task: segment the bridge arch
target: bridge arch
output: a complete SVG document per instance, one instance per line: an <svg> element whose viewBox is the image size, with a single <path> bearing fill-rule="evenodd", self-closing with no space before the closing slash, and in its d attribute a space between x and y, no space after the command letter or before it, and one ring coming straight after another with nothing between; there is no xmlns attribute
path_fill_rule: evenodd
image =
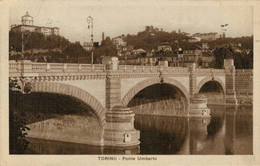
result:
<svg viewBox="0 0 260 166"><path fill-rule="evenodd" d="M197 88L198 92L199 92L203 85L210 81L214 81L218 83L221 87L223 91L224 95L226 93L226 89L225 85L221 79L217 77L207 77L203 79L202 79L198 85Z"/></svg>
<svg viewBox="0 0 260 166"><path fill-rule="evenodd" d="M127 106L128 104L135 95L142 90L149 86L156 84L160 84L162 80L159 78L155 78L151 79L147 79L141 82L136 85L126 94L122 100L122 105ZM173 79L168 78L164 78L163 81L163 83L169 84L174 86L178 88L184 95L188 102L189 100L189 93L187 89L178 81Z"/></svg>
<svg viewBox="0 0 260 166"><path fill-rule="evenodd" d="M96 114L99 121L101 125L104 125L105 123L105 109L97 99L93 96L87 92L81 89L74 86L61 83L53 82L32 82L32 92L41 92L54 93L61 94L74 97L80 100L89 106L94 112Z"/></svg>

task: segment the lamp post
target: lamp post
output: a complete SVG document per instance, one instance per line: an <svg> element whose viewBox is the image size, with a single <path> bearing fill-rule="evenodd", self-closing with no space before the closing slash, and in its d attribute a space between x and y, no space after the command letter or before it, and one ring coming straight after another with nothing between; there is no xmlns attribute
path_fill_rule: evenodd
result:
<svg viewBox="0 0 260 166"><path fill-rule="evenodd" d="M31 34L29 31L28 31L23 32L22 30L22 59L24 59L24 53L25 45L26 45ZM26 40L24 39L25 37L26 34L27 36Z"/></svg>
<svg viewBox="0 0 260 166"><path fill-rule="evenodd" d="M222 38L225 38L226 34L225 35L225 31L227 31L227 28L225 28L229 25L228 24L224 24L220 26L222 27L220 28L224 28L221 30L223 30L223 34Z"/></svg>
<svg viewBox="0 0 260 166"><path fill-rule="evenodd" d="M95 63L93 61L94 52L93 51L94 46L93 48L94 45L93 40L93 19L90 15L87 19L88 25L88 29L92 28L91 29L91 41L92 45L91 58L91 64Z"/></svg>

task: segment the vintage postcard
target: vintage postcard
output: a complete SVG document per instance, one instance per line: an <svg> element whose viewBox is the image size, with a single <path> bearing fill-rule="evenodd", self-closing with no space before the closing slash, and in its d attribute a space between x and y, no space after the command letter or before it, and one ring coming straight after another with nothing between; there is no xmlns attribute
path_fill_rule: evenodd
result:
<svg viewBox="0 0 260 166"><path fill-rule="evenodd" d="M260 165L259 156L259 110L258 95L259 81L258 76L260 31L259 2L255 1L130 1L85 1L81 0L61 1L31 1L23 0L21 1L0 1L1 41L0 49L1 55L1 165L154 165Z"/></svg>

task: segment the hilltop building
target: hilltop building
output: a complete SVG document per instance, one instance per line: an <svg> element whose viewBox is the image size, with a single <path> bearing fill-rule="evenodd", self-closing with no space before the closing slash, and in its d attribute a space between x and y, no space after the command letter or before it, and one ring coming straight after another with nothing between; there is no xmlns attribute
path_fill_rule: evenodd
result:
<svg viewBox="0 0 260 166"><path fill-rule="evenodd" d="M87 51L91 51L92 49L92 42L84 42L83 45L83 49L85 49Z"/></svg>
<svg viewBox="0 0 260 166"><path fill-rule="evenodd" d="M163 42L165 43L161 43L158 47L158 51L171 52L172 51L172 47L170 46L168 42Z"/></svg>
<svg viewBox="0 0 260 166"><path fill-rule="evenodd" d="M115 46L116 44L117 49L121 47L123 47L127 45L127 44L128 43L124 42L123 37L120 36L120 37L113 38L112 41Z"/></svg>
<svg viewBox="0 0 260 166"><path fill-rule="evenodd" d="M202 41L201 40L201 38L197 37L193 37L189 39L188 40L189 43L194 43Z"/></svg>
<svg viewBox="0 0 260 166"><path fill-rule="evenodd" d="M28 13L27 11L25 15L21 17L21 24L19 25L12 25L11 27L11 31L20 32L27 32L25 31L34 32L38 32L44 34L45 36L52 35L59 35L59 28L57 27L51 27L37 26L33 25L34 21L32 16L29 15L29 11Z"/></svg>
<svg viewBox="0 0 260 166"><path fill-rule="evenodd" d="M211 40L215 40L221 37L220 36L218 33L214 32L209 32L211 33L197 33L193 34L192 38L193 37L197 37L201 39L202 40L206 40L210 41Z"/></svg>

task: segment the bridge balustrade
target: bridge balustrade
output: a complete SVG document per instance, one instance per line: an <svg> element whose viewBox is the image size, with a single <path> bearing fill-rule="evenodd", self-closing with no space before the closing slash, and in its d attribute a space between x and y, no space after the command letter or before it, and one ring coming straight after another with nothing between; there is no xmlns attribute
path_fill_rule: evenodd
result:
<svg viewBox="0 0 260 166"><path fill-rule="evenodd" d="M196 72L199 73L210 73L212 72L208 69L196 68Z"/></svg>
<svg viewBox="0 0 260 166"><path fill-rule="evenodd" d="M196 68L196 72L199 73L204 73L202 74L209 73L225 73L225 69L220 69L206 68L204 69L200 68Z"/></svg>
<svg viewBox="0 0 260 166"><path fill-rule="evenodd" d="M101 64L85 64L55 63L30 63L28 64L32 66L31 67L29 72L94 72L103 72L106 70L105 65ZM161 71L168 72L177 72L184 73L189 72L189 68L187 67L175 67L153 66L148 66L128 65L118 65L118 71L123 72L157 72ZM22 67L21 66L22 62L16 62L10 61L9 64L9 68L10 72L17 72L21 71ZM224 69L212 69L207 68L207 69L196 68L196 73L225 73ZM244 73L252 73L252 69L240 69L242 70L237 69L236 72L237 74ZM28 65L26 63L22 65Z"/></svg>
<svg viewBox="0 0 260 166"><path fill-rule="evenodd" d="M48 63L46 64L47 66L46 68L48 72L48 70L51 72L62 72L65 67L64 68L64 64L56 63ZM32 64L33 65L37 66L38 65Z"/></svg>
<svg viewBox="0 0 260 166"><path fill-rule="evenodd" d="M189 68L187 67L171 67L155 66L146 66L140 65L142 66L134 65L119 65L118 68L119 71L122 72L157 72L161 71L170 72L189 72Z"/></svg>
<svg viewBox="0 0 260 166"><path fill-rule="evenodd" d="M145 66L129 65L119 65L119 71L130 72L158 72L158 66Z"/></svg>
<svg viewBox="0 0 260 166"><path fill-rule="evenodd" d="M80 66L82 71L87 71L85 70L90 71L92 70L92 65L90 64L80 64Z"/></svg>
<svg viewBox="0 0 260 166"><path fill-rule="evenodd" d="M236 74L252 74L253 72L253 70L251 69L236 69Z"/></svg>
<svg viewBox="0 0 260 166"><path fill-rule="evenodd" d="M15 71L19 70L18 69L18 65L17 62L9 61L9 70L10 72Z"/></svg>
<svg viewBox="0 0 260 166"><path fill-rule="evenodd" d="M94 64L96 65L92 65L92 70L97 71L101 71L99 72L105 71L105 65L101 64Z"/></svg>
<svg viewBox="0 0 260 166"><path fill-rule="evenodd" d="M79 68L79 65L77 64L67 64L67 70L76 70L76 72Z"/></svg>
<svg viewBox="0 0 260 166"><path fill-rule="evenodd" d="M189 72L189 68L187 67L173 67L173 71L178 72Z"/></svg>
<svg viewBox="0 0 260 166"><path fill-rule="evenodd" d="M211 69L212 72L217 73L225 73L225 69Z"/></svg>
<svg viewBox="0 0 260 166"><path fill-rule="evenodd" d="M97 64L93 65L89 64L77 64L53 63L30 63L32 62L26 63L16 62L10 61L9 64L9 71L12 72L20 72L25 69L28 71L26 72L88 72L86 71L93 72L104 72L105 70L105 65L101 64Z"/></svg>
<svg viewBox="0 0 260 166"><path fill-rule="evenodd" d="M46 71L47 65L46 63L40 63L38 64L32 64L32 70L41 71Z"/></svg>

